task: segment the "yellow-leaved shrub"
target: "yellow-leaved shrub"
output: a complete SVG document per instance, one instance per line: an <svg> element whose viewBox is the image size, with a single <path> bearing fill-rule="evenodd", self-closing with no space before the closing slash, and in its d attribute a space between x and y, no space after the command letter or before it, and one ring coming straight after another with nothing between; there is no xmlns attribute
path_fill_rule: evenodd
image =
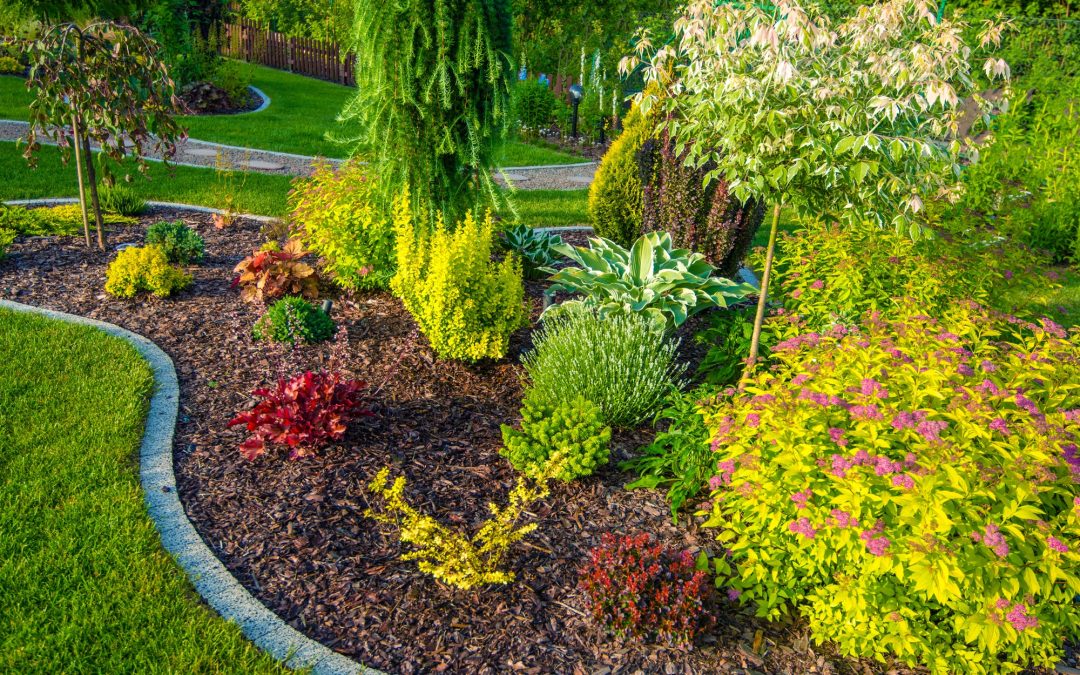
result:
<svg viewBox="0 0 1080 675"><path fill-rule="evenodd" d="M163 250L155 245L143 247L130 247L122 250L108 268L105 289L109 294L123 298L131 298L141 291L147 291L159 297L167 297L175 291L183 289L191 283L192 277L180 269L169 264L167 257Z"/></svg>
<svg viewBox="0 0 1080 675"><path fill-rule="evenodd" d="M494 226L490 213L482 220L475 219L471 213L454 229L447 228L440 217L432 228L413 216L407 188L394 204L394 228L397 245L397 272L391 283L391 289L401 300L440 357L475 361L485 358L500 358L505 355L511 333L526 323L520 262L510 253L500 263L491 260Z"/></svg>

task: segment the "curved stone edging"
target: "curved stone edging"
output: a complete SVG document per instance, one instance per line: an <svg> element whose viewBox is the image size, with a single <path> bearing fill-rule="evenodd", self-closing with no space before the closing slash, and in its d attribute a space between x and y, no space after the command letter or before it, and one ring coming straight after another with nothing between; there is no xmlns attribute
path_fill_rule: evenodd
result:
<svg viewBox="0 0 1080 675"><path fill-rule="evenodd" d="M256 109L239 114L250 114L262 112L268 108L272 100L261 90L249 84L248 88L256 93L262 99L262 103Z"/></svg>
<svg viewBox="0 0 1080 675"><path fill-rule="evenodd" d="M517 166L497 167L498 173L509 172L539 170L548 170L561 169L578 168L594 166L598 166L598 161L588 161L579 163L545 165Z"/></svg>
<svg viewBox="0 0 1080 675"><path fill-rule="evenodd" d="M199 594L222 618L236 623L246 637L258 647L293 669L308 669L315 675L385 675L380 672L366 667L307 637L287 624L250 594L223 565L203 541L188 518L179 499L173 467L173 436L179 404L179 387L172 360L149 339L112 324L69 314L0 299L0 307L16 311L40 314L53 319L95 327L111 335L128 341L151 366L155 384L139 454L140 479L148 512L160 533L162 544L184 571Z"/></svg>

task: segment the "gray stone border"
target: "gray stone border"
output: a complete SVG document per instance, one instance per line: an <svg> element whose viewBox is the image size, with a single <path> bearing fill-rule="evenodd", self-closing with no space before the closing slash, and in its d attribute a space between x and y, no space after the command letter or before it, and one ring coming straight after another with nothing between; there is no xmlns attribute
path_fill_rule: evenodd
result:
<svg viewBox="0 0 1080 675"><path fill-rule="evenodd" d="M246 637L258 647L293 669L308 669L315 675L386 675L356 662L307 637L287 624L250 594L223 565L204 542L188 518L179 499L173 467L173 435L178 411L179 397L178 383L172 360L149 339L112 324L83 317L0 299L0 307L16 311L39 314L53 319L95 327L108 334L128 341L151 366L155 383L139 454L140 478L148 513L159 531L163 547L174 557L204 601L226 620L236 623Z"/></svg>
<svg viewBox="0 0 1080 675"><path fill-rule="evenodd" d="M261 97L262 102L256 109L238 114L250 114L262 112L270 106L271 100L263 91L251 85L247 87Z"/></svg>

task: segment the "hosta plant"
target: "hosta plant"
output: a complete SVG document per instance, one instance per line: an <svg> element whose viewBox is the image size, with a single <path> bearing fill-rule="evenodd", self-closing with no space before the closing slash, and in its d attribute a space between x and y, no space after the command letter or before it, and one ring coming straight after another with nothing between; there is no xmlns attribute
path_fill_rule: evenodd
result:
<svg viewBox="0 0 1080 675"><path fill-rule="evenodd" d="M342 439L351 420L372 414L366 409L365 382L345 378L341 373L327 371L315 372L308 371L289 378L280 378L275 386L256 389L253 394L261 400L252 409L239 413L227 426L243 425L251 435L240 446L242 454L249 460L254 460L266 452L269 447L288 448L290 460L310 455L325 445Z"/></svg>
<svg viewBox="0 0 1080 675"><path fill-rule="evenodd" d="M246 301L264 301L288 295L316 298L318 294L318 279L314 268L300 260L308 254L299 239L292 239L280 250L258 250L238 264L234 270L238 275L234 283L242 288L242 298Z"/></svg>
<svg viewBox="0 0 1080 675"><path fill-rule="evenodd" d="M828 333L807 333L774 346L771 369L756 372L742 391L703 407L716 462L709 526L729 555L714 561L720 580L765 618L801 613L817 642L831 641L842 654L922 665L939 674L1017 672L1029 666L1052 668L1063 655L1063 641L1080 631L1080 486L1080 333L1068 334L1047 319L1036 324L994 315L972 302L952 306L940 320L927 317L916 304L888 319L870 312L858 328L833 327Z"/></svg>
<svg viewBox="0 0 1080 675"><path fill-rule="evenodd" d="M655 640L670 644L688 644L714 621L706 606L709 591L708 574L698 569L694 557L687 551L676 551L653 541L647 533L626 536L603 535L601 544L592 550L588 561L581 570L580 586L587 596L587 608L594 620L620 638L640 641Z"/></svg>
<svg viewBox="0 0 1080 675"><path fill-rule="evenodd" d="M543 268L550 266L562 256L555 248L563 243L562 238L558 235L545 232L539 232L535 229L523 224L516 224L509 227L503 234L505 246L519 256L523 265L523 270L526 278L537 278L544 275Z"/></svg>
<svg viewBox="0 0 1080 675"><path fill-rule="evenodd" d="M501 428L505 447L499 452L518 470L532 476L544 470L551 456L557 453L564 458L562 469L553 477L565 482L592 474L598 467L607 463L609 456L608 444L611 438L611 429L603 424L601 408L579 396L577 398L554 405L539 404L526 400L521 412L522 416L520 430L505 424Z"/></svg>
<svg viewBox="0 0 1080 675"><path fill-rule="evenodd" d="M164 252L156 246L130 247L122 250L107 268L105 289L109 294L122 298L132 298L140 292L146 291L163 298L190 285L192 281L192 277L170 264Z"/></svg>
<svg viewBox="0 0 1080 675"><path fill-rule="evenodd" d="M701 255L685 249L674 249L669 234L653 232L640 236L628 250L604 238L590 238L590 248L563 245L555 248L581 266L556 270L551 278L554 283L547 292L581 293L584 298L561 303L559 311L572 306L581 305L598 308L602 316L619 313L641 313L659 330L677 328L691 316L711 307L726 307L754 292L753 287L726 279L712 276L714 269Z"/></svg>
<svg viewBox="0 0 1080 675"><path fill-rule="evenodd" d="M561 470L561 458L555 454L534 478L518 477L515 487L511 490L505 508L489 502L489 509L492 515L473 535L444 525L431 516L425 516L409 504L405 497L406 480L402 476L389 481L389 468L382 469L368 486L368 501L370 505L363 515L378 522L399 528L398 538L415 549L402 555L404 561L416 560L419 570L463 591L484 585L510 583L516 578L514 572L503 569L503 564L511 546L538 528L536 523L517 524L533 503L550 495L548 481Z"/></svg>

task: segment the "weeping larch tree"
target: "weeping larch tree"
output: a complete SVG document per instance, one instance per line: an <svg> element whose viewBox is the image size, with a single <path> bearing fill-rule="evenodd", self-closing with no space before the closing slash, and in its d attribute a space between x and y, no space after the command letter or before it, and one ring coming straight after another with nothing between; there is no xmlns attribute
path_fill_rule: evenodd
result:
<svg viewBox="0 0 1080 675"><path fill-rule="evenodd" d="M450 223L468 209L478 210L498 203L499 197L491 173L496 146L508 127L512 14L508 0L358 0L352 46L356 56L357 93L339 116L354 132L343 139L354 146L354 153L367 159L380 186L382 206L386 207L409 184L415 212L432 217L441 211Z"/></svg>
<svg viewBox="0 0 1080 675"><path fill-rule="evenodd" d="M86 188L95 217L98 246L104 250L104 235L97 187L98 177L91 151L91 142L98 145L104 158L118 161L132 155L142 173L146 171L145 155L151 148L167 161L176 154L176 142L185 134L172 115L181 105L157 44L134 27L110 21L98 21L82 27L70 22L47 27L30 48L31 70L26 86L36 95L29 108L30 124L24 156L33 164L40 145L39 136L50 138L61 148L63 162L67 163L74 148L86 245L91 246ZM113 181L108 162L99 164L104 181Z"/></svg>

